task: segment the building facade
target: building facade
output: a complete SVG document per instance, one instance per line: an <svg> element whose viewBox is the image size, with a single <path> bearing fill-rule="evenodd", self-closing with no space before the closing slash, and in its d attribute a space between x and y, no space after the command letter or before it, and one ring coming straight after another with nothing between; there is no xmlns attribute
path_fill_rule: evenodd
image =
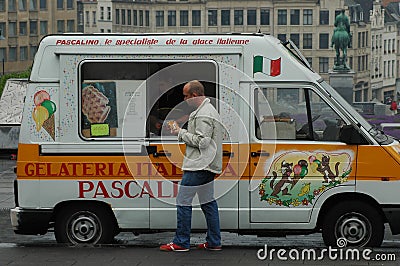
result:
<svg viewBox="0 0 400 266"><path fill-rule="evenodd" d="M370 100L372 95L371 89L369 60L371 55L369 38L370 26L361 5L357 1L347 0L302 0L298 1L292 0L277 0L261 1L257 0L241 1L222 1L176 0L142 1L112 0L113 19L112 32L119 32L123 33L162 32L178 33L187 32L197 33L260 32L273 35L283 41L290 39L298 46L312 67L325 79L329 81L328 72L334 65L335 52L331 45L331 40L336 16L342 9L346 9L347 14L351 20L351 30L353 37L353 47L348 50L348 62L351 68L355 70L356 74L354 78L354 101L360 102Z"/></svg>
<svg viewBox="0 0 400 266"><path fill-rule="evenodd" d="M1 33L0 42L0 61L2 61L2 66L1 73L20 72L28 69L31 65L39 43L42 37L48 34L54 33L75 32L77 15L76 8L77 5L76 0L0 0L0 29Z"/></svg>

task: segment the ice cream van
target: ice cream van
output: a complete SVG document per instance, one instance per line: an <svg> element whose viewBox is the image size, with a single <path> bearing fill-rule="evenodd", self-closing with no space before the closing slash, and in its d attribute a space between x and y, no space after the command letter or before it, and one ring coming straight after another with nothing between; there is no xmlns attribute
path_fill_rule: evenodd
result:
<svg viewBox="0 0 400 266"><path fill-rule="evenodd" d="M44 234L52 229L59 243L109 243L120 231L147 233L176 230L176 198L182 173L181 168L185 147L165 126L172 121L179 121L184 128L186 116L192 112L183 99L182 88L186 82L196 79L204 84L206 94L220 114L223 127L223 172L215 178L215 192L223 231L264 236L321 232L326 245L336 246L339 239L349 246L380 246L384 236L384 224L388 223L393 234L400 234L400 143L372 126L324 80L313 70L291 42L283 43L271 36L260 34L202 35L198 34L80 35L50 35L42 39L35 57L25 100L18 151L15 187L15 207L11 211L12 227L17 234ZM203 231L207 226L195 198L193 205L192 229L196 231Z"/></svg>

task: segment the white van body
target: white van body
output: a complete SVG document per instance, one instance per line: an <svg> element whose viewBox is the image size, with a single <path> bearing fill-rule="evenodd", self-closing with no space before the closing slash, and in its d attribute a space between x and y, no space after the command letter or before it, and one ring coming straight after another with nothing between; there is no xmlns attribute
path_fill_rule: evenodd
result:
<svg viewBox="0 0 400 266"><path fill-rule="evenodd" d="M205 84L207 96L211 98L220 114L224 127L224 171L215 181L215 194L219 207L221 230L262 235L272 233L309 233L322 230L325 243L335 245L338 238L343 237L353 246L380 245L383 238L383 224L388 221L394 234L400 233L400 206L399 143L373 128L332 88L308 67L303 57L272 36L257 34L206 35L184 34L100 35L54 35L45 37L41 42L35 57L26 97L20 135L15 189L16 207L11 210L12 223L16 234L45 234L49 228L54 227L57 241L73 243L107 243L120 231L151 232L176 229L176 214L175 201L181 176L182 151L185 146L164 130L164 123L175 119L174 110L180 114L186 110L181 95L182 85L195 78ZM193 230L204 230L206 225L199 206L194 204L192 224ZM167 92L161 93L163 79L169 83ZM149 121L154 114L158 115L155 128Z"/></svg>

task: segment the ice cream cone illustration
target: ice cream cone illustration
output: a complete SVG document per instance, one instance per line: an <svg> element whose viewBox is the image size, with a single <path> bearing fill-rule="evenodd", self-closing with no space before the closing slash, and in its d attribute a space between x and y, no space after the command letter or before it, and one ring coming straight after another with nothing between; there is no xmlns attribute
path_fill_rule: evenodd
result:
<svg viewBox="0 0 400 266"><path fill-rule="evenodd" d="M34 100L35 106L32 115L32 117L36 124L36 130L39 131L43 128L50 135L53 140L55 140L55 119L54 114L56 111L56 107L55 103L50 100L49 94L45 91L42 90L37 92L34 96Z"/></svg>
<svg viewBox="0 0 400 266"><path fill-rule="evenodd" d="M53 140L55 140L55 121L54 114L53 114L46 120L44 122L42 126L43 129L50 135Z"/></svg>

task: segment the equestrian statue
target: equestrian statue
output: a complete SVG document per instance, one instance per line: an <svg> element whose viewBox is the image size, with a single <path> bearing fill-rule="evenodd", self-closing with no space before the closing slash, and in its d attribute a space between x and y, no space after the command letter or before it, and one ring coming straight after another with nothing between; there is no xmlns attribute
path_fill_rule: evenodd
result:
<svg viewBox="0 0 400 266"><path fill-rule="evenodd" d="M333 34L331 43L331 47L335 46L336 53L336 57L334 66L333 71L351 71L346 62L347 60L347 48L351 48L351 41L352 37L350 31L350 25L348 17L345 14L345 10L341 10L340 14L336 16L334 24L335 28ZM342 52L342 56L340 56L340 49Z"/></svg>

